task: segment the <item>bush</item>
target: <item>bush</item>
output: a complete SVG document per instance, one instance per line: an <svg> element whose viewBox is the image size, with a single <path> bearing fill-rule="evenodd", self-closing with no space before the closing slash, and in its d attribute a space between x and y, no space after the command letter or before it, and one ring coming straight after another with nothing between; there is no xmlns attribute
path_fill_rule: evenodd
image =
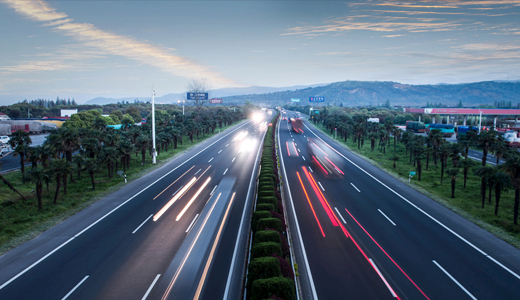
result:
<svg viewBox="0 0 520 300"><path fill-rule="evenodd" d="M270 191L274 190L275 186L274 183L267 181L263 181L259 183L258 190L261 191Z"/></svg>
<svg viewBox="0 0 520 300"><path fill-rule="evenodd" d="M253 244L265 242L275 242L281 244L281 242L280 233L276 231L272 230L262 230L261 231L257 231L254 235ZM282 255L283 253L283 248L282 250Z"/></svg>
<svg viewBox="0 0 520 300"><path fill-rule="evenodd" d="M284 277L289 278L292 280L294 280L294 273L292 268L289 262L282 257L279 256L275 254L272 254L272 257L274 257L278 259L281 272Z"/></svg>
<svg viewBox="0 0 520 300"><path fill-rule="evenodd" d="M276 174L275 174L272 172L267 172L261 171L260 176L260 178L268 177L274 179L272 180L276 180L277 178Z"/></svg>
<svg viewBox="0 0 520 300"><path fill-rule="evenodd" d="M257 211L271 211L275 210L275 206L273 204L269 203L257 203L256 210Z"/></svg>
<svg viewBox="0 0 520 300"><path fill-rule="evenodd" d="M284 232L286 232L286 227L285 220L282 214L275 212L276 211L271 211L271 214L273 218L275 218L279 219L281 223L283 233Z"/></svg>
<svg viewBox="0 0 520 300"><path fill-rule="evenodd" d="M260 300L265 299L273 295L275 295L285 300L296 300L296 296L294 282L290 279L282 277L274 277L272 278L255 280L252 285L251 294L251 300Z"/></svg>
<svg viewBox="0 0 520 300"><path fill-rule="evenodd" d="M267 196L271 196L275 197L276 194L275 193L274 189L270 190L263 190L259 191L259 197Z"/></svg>
<svg viewBox="0 0 520 300"><path fill-rule="evenodd" d="M277 200L276 197L270 196L266 196L262 197L259 197L257 201L257 204L265 204L263 203L271 204L276 207L279 205Z"/></svg>
<svg viewBox="0 0 520 300"><path fill-rule="evenodd" d="M254 281L258 279L265 279L273 277L277 277L282 276L279 260L275 257L259 257L251 261L249 265L247 278L248 286L247 288L250 289Z"/></svg>
<svg viewBox="0 0 520 300"><path fill-rule="evenodd" d="M265 242L261 243L258 243L252 246L251 251L251 259L253 259L261 257L269 257L274 253L278 255L281 255L282 249L281 251L281 247L279 243L271 242Z"/></svg>
<svg viewBox="0 0 520 300"><path fill-rule="evenodd" d="M282 227L281 222L279 219L275 218L261 218L263 219L259 219L256 223L256 230L263 230L266 228L271 228L278 231L278 232L282 232Z"/></svg>
<svg viewBox="0 0 520 300"><path fill-rule="evenodd" d="M256 211L254 212L253 213L251 222L251 226L254 231L256 231L256 227L257 221L263 218L271 218L272 216L270 212L268 211Z"/></svg>

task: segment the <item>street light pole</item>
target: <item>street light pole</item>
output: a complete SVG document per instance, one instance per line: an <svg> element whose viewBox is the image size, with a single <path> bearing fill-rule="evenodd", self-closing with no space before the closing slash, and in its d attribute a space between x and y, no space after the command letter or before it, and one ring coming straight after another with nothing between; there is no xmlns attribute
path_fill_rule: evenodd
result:
<svg viewBox="0 0 520 300"><path fill-rule="evenodd" d="M156 149L155 130L155 115L154 102L155 90L153 90L152 93L152 132L153 148L152 150L153 164L156 164Z"/></svg>

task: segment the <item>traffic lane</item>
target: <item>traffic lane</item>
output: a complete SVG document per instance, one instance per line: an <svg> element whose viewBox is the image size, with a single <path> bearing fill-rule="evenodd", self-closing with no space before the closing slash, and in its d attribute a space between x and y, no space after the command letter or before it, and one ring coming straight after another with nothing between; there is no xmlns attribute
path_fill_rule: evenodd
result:
<svg viewBox="0 0 520 300"><path fill-rule="evenodd" d="M350 296L356 299L391 299L392 295L370 263L351 240L344 233L339 226L334 226L324 208L320 203L315 192L315 188L311 187L310 183L301 168L304 162L301 158L287 155L281 150L294 205L298 219L309 263L318 297L325 299L334 299L341 295ZM280 142L291 135L280 132ZM296 171L300 174L298 178Z"/></svg>
<svg viewBox="0 0 520 300"><path fill-rule="evenodd" d="M360 165L365 163L364 168L370 169L374 169L371 174L377 175L379 180L390 186L413 204L408 206L416 205L429 215L419 213L418 215L422 215L429 219L431 215L436 219L435 223L438 225L437 221L442 224L442 228L449 234L453 235L450 230L455 228L458 234L465 237L465 239L470 241L473 245L491 255L493 259L500 259L502 264L506 263L508 267L518 271L518 250L466 220L412 189L407 188L407 186L389 177L386 173L382 174L379 170L351 154L352 160L357 159L356 163ZM495 264L495 268L499 268L497 272L503 272L504 269ZM412 209L412 214L417 214L417 209ZM491 258L484 256L487 260L491 261ZM395 195L390 189L388 191ZM392 181L396 182L392 186ZM374 185L379 185L376 181ZM470 252L475 250L470 248ZM406 203L404 198L402 202Z"/></svg>
<svg viewBox="0 0 520 300"><path fill-rule="evenodd" d="M390 192L396 195L404 201L402 202L417 209L417 212L437 221L434 221L449 232L455 232L466 240L470 241L472 245L491 255L496 259L501 258L501 263L505 263L515 270L520 270L520 251L504 241L445 207L439 203L431 199L400 181L341 146L335 144L333 140L318 130L312 131L331 145L335 145L335 149L339 151L345 158L349 160L348 163L361 170L366 176L372 180L374 185L382 185Z"/></svg>
<svg viewBox="0 0 520 300"><path fill-rule="evenodd" d="M265 130L256 133L258 139L256 149L254 147L240 153L233 166L227 174L238 179L235 186L236 194L235 200L231 208L230 214L215 256L216 258L211 266L209 274L200 299L224 299L224 295L227 285L229 289L228 299L238 299L241 294L242 281L245 271L244 263L247 259L246 252L247 239L249 235L250 212L252 211L252 206L255 193L254 188L256 180L256 172L253 174L253 169L245 166L252 166L257 168L259 156L261 153L261 143L265 134ZM238 235L244 211L246 215L241 234L239 237ZM237 256L235 260L235 269L230 271L231 265L235 251L237 252ZM229 271L233 274L232 278L228 278ZM249 186L251 181L253 181L253 187ZM241 241L238 245L237 240ZM236 245L238 249L234 250Z"/></svg>
<svg viewBox="0 0 520 300"><path fill-rule="evenodd" d="M155 183L159 182L166 177L173 171L171 166L179 165L181 167L185 166L186 156L195 155L210 143L226 137L228 134L223 136L211 138L209 142L198 146L191 150L184 156L179 157L152 173L148 174L119 190L95 203L86 209L73 216L66 221L45 232L36 238L5 254L0 259L0 263L3 271L0 275L2 282L6 282L30 265L45 256L53 251L68 240L84 230L104 216L112 210L125 203L131 203L134 198L142 193L151 193L150 187ZM248 122L233 127L235 130L242 127ZM174 180L164 180L169 184ZM146 197L153 198L152 193ZM128 195L133 195L130 199ZM15 278L13 282L17 282Z"/></svg>

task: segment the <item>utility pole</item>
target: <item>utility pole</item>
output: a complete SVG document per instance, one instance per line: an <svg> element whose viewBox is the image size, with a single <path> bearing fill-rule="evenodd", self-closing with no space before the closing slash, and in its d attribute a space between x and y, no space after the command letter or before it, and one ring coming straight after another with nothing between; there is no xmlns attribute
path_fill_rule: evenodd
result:
<svg viewBox="0 0 520 300"><path fill-rule="evenodd" d="M152 152L153 160L153 164L156 164L156 149L155 130L155 116L154 101L155 91L153 88L152 93L152 133L153 147Z"/></svg>

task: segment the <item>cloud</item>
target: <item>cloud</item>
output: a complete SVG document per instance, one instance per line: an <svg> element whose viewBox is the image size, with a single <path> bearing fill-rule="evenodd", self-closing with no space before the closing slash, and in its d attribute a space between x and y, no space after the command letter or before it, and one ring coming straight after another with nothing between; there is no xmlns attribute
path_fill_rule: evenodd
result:
<svg viewBox="0 0 520 300"><path fill-rule="evenodd" d="M207 78L215 87L232 86L237 86L238 84L232 80L224 77L212 69L201 65L186 58L171 53L169 49L148 43L142 42L130 36L125 36L99 29L92 24L86 23L76 23L64 13L58 12L44 1L38 0L17 1L15 0L0 0L5 3L21 15L31 20L39 22L44 22L42 25L50 28L59 33L72 38L87 46L96 48L107 54L116 55L120 56L153 66L164 71L174 75L191 78ZM32 66L26 65L24 70L44 70L49 65L44 63L39 63Z"/></svg>
<svg viewBox="0 0 520 300"><path fill-rule="evenodd" d="M396 35L385 35L381 37L383 37L390 38L404 36L399 34L398 34Z"/></svg>

